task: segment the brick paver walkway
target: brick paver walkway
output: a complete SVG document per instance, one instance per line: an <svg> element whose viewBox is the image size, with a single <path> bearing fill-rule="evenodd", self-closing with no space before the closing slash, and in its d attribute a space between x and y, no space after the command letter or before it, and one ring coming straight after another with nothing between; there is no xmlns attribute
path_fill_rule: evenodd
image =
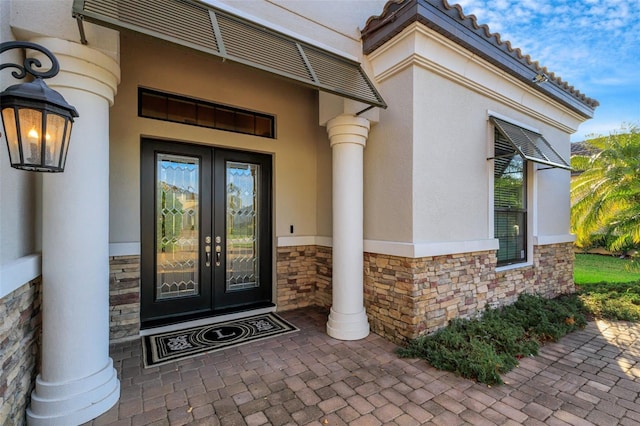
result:
<svg viewBox="0 0 640 426"><path fill-rule="evenodd" d="M112 346L112 355L121 378L121 398L118 405L89 424L96 425L305 425L409 425L432 424L449 426L463 424L640 425L640 325L620 322L591 322L587 327L543 348L538 356L521 360L520 366L505 376L505 385L489 387L431 368L425 361L400 359L394 355L395 345L374 334L360 341L348 342L335 340L324 334L327 312L317 309L306 309L280 314L299 327L301 331L145 370L141 365L139 340Z"/></svg>

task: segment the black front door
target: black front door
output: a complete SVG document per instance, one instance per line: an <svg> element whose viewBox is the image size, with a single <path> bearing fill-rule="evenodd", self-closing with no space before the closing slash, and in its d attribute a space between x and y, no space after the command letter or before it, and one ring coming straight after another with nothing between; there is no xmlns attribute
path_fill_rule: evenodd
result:
<svg viewBox="0 0 640 426"><path fill-rule="evenodd" d="M269 305L272 297L271 288L272 251L271 244L271 159L268 155L147 139L143 139L141 157L141 321L143 327L165 324Z"/></svg>

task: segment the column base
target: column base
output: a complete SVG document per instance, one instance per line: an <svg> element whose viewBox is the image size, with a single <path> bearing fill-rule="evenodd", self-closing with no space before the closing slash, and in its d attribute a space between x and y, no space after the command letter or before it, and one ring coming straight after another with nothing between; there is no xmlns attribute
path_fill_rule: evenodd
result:
<svg viewBox="0 0 640 426"><path fill-rule="evenodd" d="M368 336L370 331L368 320L364 308L360 312L352 314L347 314L336 312L332 307L331 309L327 324L327 334L335 339L344 340L357 340L362 339Z"/></svg>
<svg viewBox="0 0 640 426"><path fill-rule="evenodd" d="M72 382L60 383L48 383L43 381L39 374L36 380L36 386L31 396L31 403L27 411L27 425L78 425L92 420L110 409L118 401L120 394L120 383L110 357L107 366L93 375Z"/></svg>

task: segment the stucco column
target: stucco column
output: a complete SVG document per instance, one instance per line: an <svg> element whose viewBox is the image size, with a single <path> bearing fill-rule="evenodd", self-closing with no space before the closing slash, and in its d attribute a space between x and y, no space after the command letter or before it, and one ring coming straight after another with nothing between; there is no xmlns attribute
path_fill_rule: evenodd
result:
<svg viewBox="0 0 640 426"><path fill-rule="evenodd" d="M80 116L74 124L64 173L43 175L42 234L42 352L41 367L27 412L29 425L75 425L91 420L111 408L119 398L120 386L109 352L109 145L109 112L119 79L119 66L112 58L81 44L53 38L41 38L30 40L49 48L60 61L60 75L46 81L49 86L63 95L69 104L75 106Z"/></svg>
<svg viewBox="0 0 640 426"><path fill-rule="evenodd" d="M327 333L332 337L343 340L356 340L366 337L369 333L369 325L364 307L363 286L363 154L370 126L369 120L352 115L344 114L331 120L326 124L332 150L333 186L333 243L332 306L327 325Z"/></svg>

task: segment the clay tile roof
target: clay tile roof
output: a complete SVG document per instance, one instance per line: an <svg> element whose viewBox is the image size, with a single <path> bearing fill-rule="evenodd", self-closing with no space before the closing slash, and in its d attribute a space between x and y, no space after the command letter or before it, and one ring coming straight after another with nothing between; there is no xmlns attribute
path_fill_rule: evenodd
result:
<svg viewBox="0 0 640 426"><path fill-rule="evenodd" d="M591 156L596 154L600 151L598 149L590 145L586 142L582 141L583 142L575 142L571 143L571 156L577 155L586 156Z"/></svg>
<svg viewBox="0 0 640 426"><path fill-rule="evenodd" d="M519 48L513 48L509 41L503 41L499 33L492 33L487 24L479 24L475 15L465 15L460 4L451 4L446 0L390 0L386 4L381 15L369 17L362 32L364 53L369 54L381 46L413 22L420 22L477 54L507 72L532 85L541 91L555 98L588 118L592 117L593 111L600 103L596 100L588 97L553 72L542 66L528 55L523 54ZM533 84L532 77L542 73L549 79L546 84ZM547 90L550 83L558 89ZM581 104L577 106L575 100ZM559 90L563 95L558 95Z"/></svg>

